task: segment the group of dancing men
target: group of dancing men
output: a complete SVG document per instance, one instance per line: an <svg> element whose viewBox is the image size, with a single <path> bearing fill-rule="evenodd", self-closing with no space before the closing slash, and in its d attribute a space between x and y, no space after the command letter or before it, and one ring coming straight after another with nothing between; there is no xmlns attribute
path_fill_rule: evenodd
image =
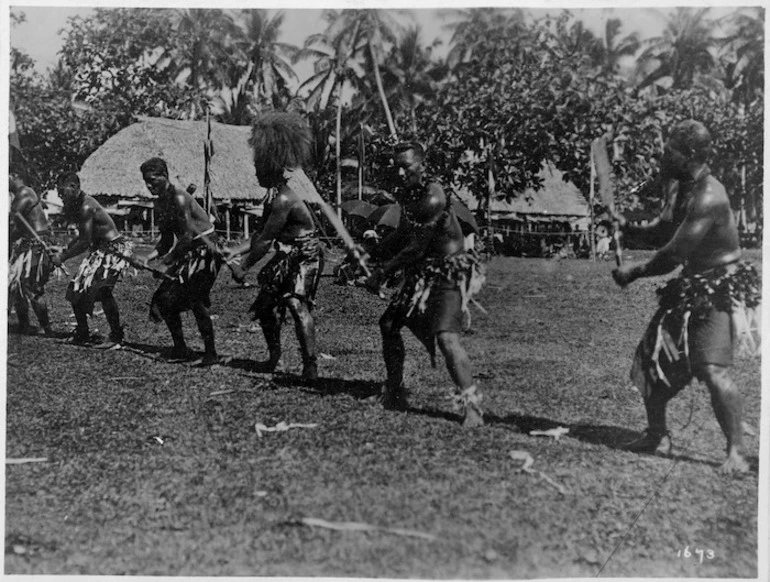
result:
<svg viewBox="0 0 770 582"><path fill-rule="evenodd" d="M267 374L281 369L281 326L289 310L301 350L303 380L312 382L318 378L316 337L312 312L324 260L316 219L289 176L309 164L312 138L307 122L298 114L274 112L261 115L254 123L250 140L258 182L273 194L265 203L263 228L242 244L228 248L219 240L209 216L188 192L171 183L165 161L151 157L138 169L155 201L160 239L146 256L133 256L133 243L122 236L101 204L81 190L77 173L62 174L57 183L66 218L77 225L77 235L63 248L55 247L40 197L13 172L10 177L12 254L9 272L9 301L16 309L19 334L31 333L29 309L35 312L44 333L53 334L43 290L51 273L72 258L89 251L65 291L75 315L76 326L69 342L113 349L124 343L124 332L113 290L127 265L149 269L162 280L151 301L149 317L167 325L173 344L167 359L171 362L196 359L184 340L181 313L192 311L205 348L197 365L219 364L210 312L210 292L222 265L228 265L239 283L247 270L273 250L274 254L258 274L259 292L250 310L263 331L269 357L254 368ZM634 225L618 214L613 217L620 232L650 237L664 235L667 242L646 262L620 265L611 275L622 288L639 278L666 275L682 265L682 271L659 291L660 305L636 350L631 376L643 397L649 425L641 437L625 446L632 451L654 453L667 435L666 406L695 377L707 385L716 417L727 441L727 458L721 469L728 473L748 471L743 445L742 398L729 374L738 332L736 322L746 321L746 311L757 308L760 300L759 276L755 268L740 259L739 234L724 186L708 171L712 137L702 124L690 119L673 126L662 153L660 174L668 188L666 205L658 218L643 226ZM379 322L386 375L380 399L387 410L407 410L407 392L404 382L405 348L401 333L405 326L424 344L434 365L436 345L445 361L465 427L483 426L482 395L474 380L470 359L461 342L470 300L485 282L485 267L476 250L465 247L462 229L445 190L425 172L425 152L418 142L397 144L392 158L401 183L395 194L402 210L398 228L367 253L356 247L349 254L368 273L362 285L379 294L384 285L401 282ZM105 342L89 333L88 318L99 301L111 331Z"/></svg>

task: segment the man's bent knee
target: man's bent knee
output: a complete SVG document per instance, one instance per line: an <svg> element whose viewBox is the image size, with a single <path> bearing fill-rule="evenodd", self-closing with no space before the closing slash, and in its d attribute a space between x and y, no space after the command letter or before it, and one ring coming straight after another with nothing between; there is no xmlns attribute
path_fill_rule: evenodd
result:
<svg viewBox="0 0 770 582"><path fill-rule="evenodd" d="M705 364L694 371L694 375L701 381L706 383L709 385L718 385L720 386L728 383L730 379L729 374L729 369L723 366L712 364Z"/></svg>

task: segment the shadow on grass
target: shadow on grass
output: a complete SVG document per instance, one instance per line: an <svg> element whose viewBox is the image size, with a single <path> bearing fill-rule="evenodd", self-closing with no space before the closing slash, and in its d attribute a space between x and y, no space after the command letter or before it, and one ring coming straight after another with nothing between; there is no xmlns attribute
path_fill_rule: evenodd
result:
<svg viewBox="0 0 770 582"><path fill-rule="evenodd" d="M486 425L500 427L528 436L531 431L543 431L557 428L561 426L569 429L569 433L563 438L572 438L589 444L602 446L619 451L625 451L628 444L642 435L641 431L636 431L621 427L604 425L576 424L572 425L550 419L522 414L510 414L502 417L487 412L484 416ZM715 467L719 467L722 461L689 454L686 448L680 448L675 441L672 452L668 454L656 453L648 455L638 453L643 456L653 456L678 461ZM421 409L409 407L407 412L460 424L463 420L460 414L434 409ZM747 457L751 472L758 472L758 457Z"/></svg>
<svg viewBox="0 0 770 582"><path fill-rule="evenodd" d="M382 383L379 381L355 379L348 379L329 377L322 377L310 383L301 376L295 374L286 373L274 375L273 382L279 386L294 386L306 392L323 396L333 396L341 394L347 394L359 400L364 400L378 396L380 392Z"/></svg>

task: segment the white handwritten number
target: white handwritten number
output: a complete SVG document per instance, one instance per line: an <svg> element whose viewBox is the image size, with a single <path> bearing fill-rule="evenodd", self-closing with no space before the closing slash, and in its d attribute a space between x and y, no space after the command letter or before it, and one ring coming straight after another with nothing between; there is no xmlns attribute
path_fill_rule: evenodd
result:
<svg viewBox="0 0 770 582"><path fill-rule="evenodd" d="M693 552L699 557L695 558L698 559L700 564L703 564L704 559L711 560L715 558L715 552L710 549L705 550L699 548L695 548L691 552L689 545L682 549L678 550L677 557L681 557L688 558L693 557Z"/></svg>

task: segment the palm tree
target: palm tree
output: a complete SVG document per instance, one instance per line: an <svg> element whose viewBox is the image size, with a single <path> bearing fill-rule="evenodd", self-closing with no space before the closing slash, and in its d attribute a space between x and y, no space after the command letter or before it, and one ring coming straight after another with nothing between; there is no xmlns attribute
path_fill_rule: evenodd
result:
<svg viewBox="0 0 770 582"><path fill-rule="evenodd" d="M622 26L622 21L617 18L609 18L605 25L604 46L604 70L611 74L617 74L620 66L620 59L626 56L634 56L641 46L641 44L637 33L632 33L618 40Z"/></svg>
<svg viewBox="0 0 770 582"><path fill-rule="evenodd" d="M764 76L764 9L760 7L754 7L746 10L733 13L723 19L725 23L732 26L734 30L722 41L724 54L722 55L726 76L725 85L734 92L734 98L745 107L763 94Z"/></svg>
<svg viewBox="0 0 770 582"><path fill-rule="evenodd" d="M228 13L218 9L181 9L173 11L176 17L176 29L179 36L179 46L176 56L176 69L179 74L189 73L186 81L193 89L220 88L227 82L222 72L222 64L229 60L228 49L230 42L236 33L234 21Z"/></svg>
<svg viewBox="0 0 770 582"><path fill-rule="evenodd" d="M716 61L712 53L717 44L712 34L714 24L706 18L710 8L685 8L679 7L668 19L662 36L652 38L646 41L647 47L638 58L638 65L643 78L638 85L639 89L652 85L664 78L670 78L672 87L676 89L690 88L697 74L708 74L714 70Z"/></svg>
<svg viewBox="0 0 770 582"><path fill-rule="evenodd" d="M299 87L298 92L309 91L306 101L310 110L320 111L327 108L332 100L336 101L337 112L335 133L336 137L335 149L337 165L337 199L338 209L341 202L341 134L342 100L343 88L359 84L365 76L365 72L361 64L356 58L350 41L358 37L358 29L354 28L351 35L344 29L334 36L324 33L313 35L306 39L304 47L295 54L293 61L296 62L303 59L310 58L314 60L314 74Z"/></svg>
<svg viewBox="0 0 770 582"><path fill-rule="evenodd" d="M524 26L524 10L517 8L508 8L487 7L483 8L455 9L448 11L450 15L458 17L457 21L447 24L444 28L452 31L450 42L452 46L447 56L447 64L453 71L457 66L469 63L481 56L478 50L491 34L511 36L515 34L517 29Z"/></svg>
<svg viewBox="0 0 770 582"><path fill-rule="evenodd" d="M392 49L384 63L383 67L385 74L386 94L409 113L412 133L417 133L416 110L429 96L433 94L437 75L438 66L431 61L432 47L424 48L420 43L421 28L417 25L408 28L401 37L399 41Z"/></svg>
<svg viewBox="0 0 770 582"><path fill-rule="evenodd" d="M247 83L253 94L255 103L269 104L277 108L286 102L290 96L289 84L293 81L297 82L297 77L289 61L299 50L296 46L278 41L284 19L284 13L279 11L270 19L267 9L243 9L240 14L237 23L242 34L235 42L236 49L248 64L247 73Z"/></svg>
<svg viewBox="0 0 770 582"><path fill-rule="evenodd" d="M372 70L390 133L393 138L397 137L397 132L384 89L380 68L383 44L395 44L397 34L402 26L393 18L392 11L377 9L345 9L340 11L334 10L324 10L324 17L329 23L325 34L331 37L336 37L342 35L348 35L353 54L360 55L364 48L368 51L367 62Z"/></svg>

